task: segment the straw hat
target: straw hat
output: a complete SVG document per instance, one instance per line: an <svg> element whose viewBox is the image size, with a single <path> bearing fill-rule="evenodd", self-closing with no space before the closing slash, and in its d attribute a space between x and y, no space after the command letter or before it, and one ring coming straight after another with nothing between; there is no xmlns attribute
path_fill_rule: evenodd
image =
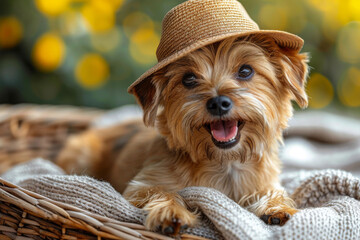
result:
<svg viewBox="0 0 360 240"><path fill-rule="evenodd" d="M128 92L136 95L135 88L141 81L150 81L151 75L167 65L177 60L191 52L202 47L221 40L234 36L242 37L252 34L260 34L270 36L280 47L291 48L299 52L303 45L303 40L297 36L286 32L273 30L260 30L257 24L251 19L242 5L236 0L189 0L170 10L163 19L162 26L162 35L156 52L158 63L142 75L128 88Z"/></svg>

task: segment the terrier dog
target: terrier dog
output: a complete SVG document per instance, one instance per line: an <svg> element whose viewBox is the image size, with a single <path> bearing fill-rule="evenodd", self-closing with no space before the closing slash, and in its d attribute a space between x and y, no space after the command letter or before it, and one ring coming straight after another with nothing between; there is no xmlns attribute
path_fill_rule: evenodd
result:
<svg viewBox="0 0 360 240"><path fill-rule="evenodd" d="M245 36L231 36L196 49L175 60L151 74L151 80L141 81L134 88L134 93L143 109L145 125L152 126L156 124L156 128L147 128L138 120L107 128L90 130L69 140L58 158L58 164L70 172L86 173L111 182L116 189L123 193L124 197L137 207L145 209L148 213L145 223L146 228L152 230L160 228L165 234L177 235L183 227L196 225L197 214L187 209L186 203L177 192L187 186L203 186L217 189L242 206L255 214L268 224L283 225L297 210L293 201L280 185L278 177L281 165L278 156L278 148L282 141L282 132L286 127L293 110L291 100L295 100L302 109L307 106L307 98L304 88L307 76L307 55L299 53L297 49L283 47L266 34L249 34Z"/></svg>

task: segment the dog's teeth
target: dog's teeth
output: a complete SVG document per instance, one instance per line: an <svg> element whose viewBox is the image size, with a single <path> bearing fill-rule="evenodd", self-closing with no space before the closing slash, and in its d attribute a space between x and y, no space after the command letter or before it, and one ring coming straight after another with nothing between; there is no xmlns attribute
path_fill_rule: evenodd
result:
<svg viewBox="0 0 360 240"><path fill-rule="evenodd" d="M235 137L232 138L227 141L221 141L221 140L218 142L224 143L229 142L235 140Z"/></svg>
<svg viewBox="0 0 360 240"><path fill-rule="evenodd" d="M224 143L229 142L235 140L236 137L234 137L226 141L218 140L217 141L221 143Z"/></svg>

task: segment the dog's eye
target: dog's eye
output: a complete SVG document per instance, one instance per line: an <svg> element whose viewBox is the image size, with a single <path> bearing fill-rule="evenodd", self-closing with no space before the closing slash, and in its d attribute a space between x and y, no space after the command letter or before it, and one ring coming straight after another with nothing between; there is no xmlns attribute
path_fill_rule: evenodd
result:
<svg viewBox="0 0 360 240"><path fill-rule="evenodd" d="M239 80L248 80L254 75L254 71L252 67L249 65L242 65L239 69L238 73L236 74L236 78Z"/></svg>
<svg viewBox="0 0 360 240"><path fill-rule="evenodd" d="M187 88L194 88L198 84L196 80L197 79L194 73L187 73L183 76L182 80L182 84Z"/></svg>

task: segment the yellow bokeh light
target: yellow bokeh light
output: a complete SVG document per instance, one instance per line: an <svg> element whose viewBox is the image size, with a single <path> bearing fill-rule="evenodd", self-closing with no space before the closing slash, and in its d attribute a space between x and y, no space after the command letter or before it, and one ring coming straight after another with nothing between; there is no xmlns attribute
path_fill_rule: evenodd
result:
<svg viewBox="0 0 360 240"><path fill-rule="evenodd" d="M84 55L77 65L75 71L75 75L77 80L82 87L89 89L94 89L99 87L104 84L109 76L109 68L108 64L103 57L98 54L93 53Z"/></svg>
<svg viewBox="0 0 360 240"><path fill-rule="evenodd" d="M339 82L338 89L338 95L341 102L345 105L351 107L359 107L360 105L360 69L354 67L350 67L346 72L341 82Z"/></svg>
<svg viewBox="0 0 360 240"><path fill-rule="evenodd" d="M71 0L35 0L36 7L37 7L39 11L48 16L52 17L57 16L61 14L67 10L69 6L69 4Z"/></svg>
<svg viewBox="0 0 360 240"><path fill-rule="evenodd" d="M337 52L340 59L345 62L352 63L357 63L360 59L360 22L352 22L348 24L340 31L337 44Z"/></svg>
<svg viewBox="0 0 360 240"><path fill-rule="evenodd" d="M351 21L355 21L360 20L360 4L358 0L345 0L341 1L337 0L336 2L338 3L336 7L333 11L333 15L332 17L338 20L341 25L345 25Z"/></svg>
<svg viewBox="0 0 360 240"><path fill-rule="evenodd" d="M323 17L322 22L322 31L325 37L332 41L336 38L339 30L345 25L352 21L360 21L360 4L359 0L334 0L330 1L326 0L308 0L311 6L320 11Z"/></svg>
<svg viewBox="0 0 360 240"><path fill-rule="evenodd" d="M141 28L142 29L149 29L153 30L154 28L154 23L149 16L141 12L134 12L128 15L127 15L123 22L123 28L125 33L127 37L130 37L137 31Z"/></svg>
<svg viewBox="0 0 360 240"><path fill-rule="evenodd" d="M156 62L156 57L155 55L156 49L160 40L160 36L152 29L144 28L142 28L138 30L131 36L130 40L130 44L129 48L131 57L137 62L144 65L148 65L152 64Z"/></svg>
<svg viewBox="0 0 360 240"><path fill-rule="evenodd" d="M323 108L330 104L333 99L334 95L334 90L332 85L328 79L324 76L318 73L313 73L311 75L307 85L307 91L309 98L309 107L317 109Z"/></svg>
<svg viewBox="0 0 360 240"><path fill-rule="evenodd" d="M65 45L63 41L57 34L51 33L46 33L37 40L33 49L32 56L35 65L39 70L46 71L52 71L59 67L63 61L65 54Z"/></svg>
<svg viewBox="0 0 360 240"><path fill-rule="evenodd" d="M130 39L129 49L131 57L139 64L148 65L152 64L156 62L156 58L155 54L157 46L160 40L160 36L155 30L157 25L149 16L141 12L134 12L125 17L123 24L123 28L125 35Z"/></svg>
<svg viewBox="0 0 360 240"><path fill-rule="evenodd" d="M88 24L90 30L95 33L108 31L114 27L115 25L116 16L114 6L109 1L97 0L92 0L85 4L81 11L84 18Z"/></svg>
<svg viewBox="0 0 360 240"><path fill-rule="evenodd" d="M5 48L10 48L15 46L19 43L22 38L23 34L23 29L21 24L19 20L14 17L6 17L0 19L0 47Z"/></svg>
<svg viewBox="0 0 360 240"><path fill-rule="evenodd" d="M113 29L107 32L103 33L97 33L92 35L91 38L91 43L94 48L99 51L104 52L108 52L114 49L120 44L121 40L121 34L119 30L120 29L114 28Z"/></svg>
<svg viewBox="0 0 360 240"><path fill-rule="evenodd" d="M348 0L348 13L353 21L360 21L360 4L359 0Z"/></svg>
<svg viewBox="0 0 360 240"><path fill-rule="evenodd" d="M259 13L259 24L265 29L270 29L285 30L288 26L288 18L289 18L288 14L288 10L283 6L272 5L268 4L269 5L264 5L261 9Z"/></svg>

